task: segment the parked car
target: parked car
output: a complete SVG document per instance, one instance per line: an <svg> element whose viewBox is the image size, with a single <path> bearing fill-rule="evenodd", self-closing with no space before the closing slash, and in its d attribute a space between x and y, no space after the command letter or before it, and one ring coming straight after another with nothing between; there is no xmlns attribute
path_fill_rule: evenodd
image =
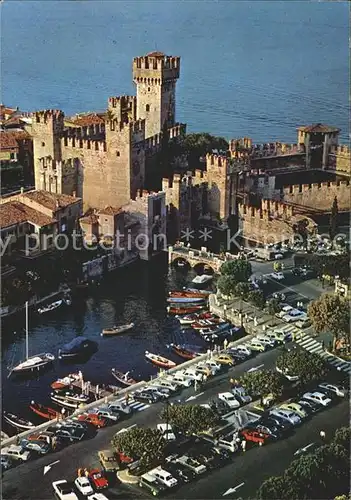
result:
<svg viewBox="0 0 351 500"><path fill-rule="evenodd" d="M147 388L147 392L150 392L154 394L158 400L165 400L169 398L171 394L171 390L168 388L156 385L154 386L148 386Z"/></svg>
<svg viewBox="0 0 351 500"><path fill-rule="evenodd" d="M299 376L290 374L289 373L287 369L288 368L283 369L277 366L276 367L276 371L281 374L290 381L293 382L295 382L299 380Z"/></svg>
<svg viewBox="0 0 351 500"><path fill-rule="evenodd" d="M227 350L228 354L233 358L236 363L237 364L241 363L247 360L250 357L246 354L238 351L233 348L231 348Z"/></svg>
<svg viewBox="0 0 351 500"><path fill-rule="evenodd" d="M100 492L94 492L93 494L88 496L87 499L88 500L109 500L105 495Z"/></svg>
<svg viewBox="0 0 351 500"><path fill-rule="evenodd" d="M159 387L168 389L171 393L180 391L181 387L181 386L173 381L166 378L162 378L158 380L153 384L151 384L155 387Z"/></svg>
<svg viewBox="0 0 351 500"><path fill-rule="evenodd" d="M294 425L299 425L301 422L301 418L295 413L291 411L278 408L277 408L270 410L269 414L272 415L279 417L279 418L287 420L289 422Z"/></svg>
<svg viewBox="0 0 351 500"><path fill-rule="evenodd" d="M227 365L231 366L234 365L234 361L232 357L230 355L226 354L222 354L215 356L214 359L215 362L220 364Z"/></svg>
<svg viewBox="0 0 351 500"><path fill-rule="evenodd" d="M260 342L258 340L252 339L249 343L248 345L249 347L252 351L263 352L266 350L266 346L264 345Z"/></svg>
<svg viewBox="0 0 351 500"><path fill-rule="evenodd" d="M309 392L305 393L302 397L303 399L312 401L325 407L330 405L332 403L332 399L325 394L321 392Z"/></svg>
<svg viewBox="0 0 351 500"><path fill-rule="evenodd" d="M106 477L102 471L98 469L94 469L89 471L89 479L95 490L99 491L100 490L108 488L109 484L109 483Z"/></svg>
<svg viewBox="0 0 351 500"><path fill-rule="evenodd" d="M279 408L287 410L289 410L295 413L302 419L304 419L308 417L308 412L300 405L297 403L291 402L289 403L285 403L279 406Z"/></svg>
<svg viewBox="0 0 351 500"><path fill-rule="evenodd" d="M160 466L150 471L149 470L149 474L155 477L160 483L164 484L167 488L171 488L176 487L178 483L177 479L172 476L169 472L165 470Z"/></svg>
<svg viewBox="0 0 351 500"><path fill-rule="evenodd" d="M311 320L307 318L307 319L300 319L295 323L296 327L300 328L301 329L309 328L312 324Z"/></svg>
<svg viewBox="0 0 351 500"><path fill-rule="evenodd" d="M61 500L79 500L78 497L74 491L73 486L69 484L66 480L60 480L52 483L53 489L57 497Z"/></svg>
<svg viewBox="0 0 351 500"><path fill-rule="evenodd" d="M287 314L294 309L293 307L289 305L284 305L280 311L281 312L276 313L275 316L281 319Z"/></svg>
<svg viewBox="0 0 351 500"><path fill-rule="evenodd" d="M347 394L347 390L343 387L336 384L335 384L324 382L325 383L321 383L318 385L318 389L321 389L329 391L331 393L336 395L340 397L345 397Z"/></svg>
<svg viewBox="0 0 351 500"><path fill-rule="evenodd" d="M23 462L28 461L31 457L32 453L28 450L23 449L21 446L13 445L8 446L10 447L6 447L2 449L1 450L1 455L4 455Z"/></svg>
<svg viewBox="0 0 351 500"><path fill-rule="evenodd" d="M222 367L220 363L218 363L214 360L207 360L204 362L200 362L199 364L203 363L209 367L213 374L215 374L221 371Z"/></svg>
<svg viewBox="0 0 351 500"><path fill-rule="evenodd" d="M234 347L233 350L234 352L234 350L244 355L248 358L252 356L252 351L249 346L245 345L238 345Z"/></svg>
<svg viewBox="0 0 351 500"><path fill-rule="evenodd" d="M85 436L87 432L83 429L76 427L72 427L70 428L61 428L56 431L56 436L61 439L69 440L71 442L77 441L81 441Z"/></svg>
<svg viewBox="0 0 351 500"><path fill-rule="evenodd" d="M112 450L106 449L108 450L102 450L98 452L98 456L100 463L102 467L105 472L110 472L114 473L120 469L120 467L118 459L116 453Z"/></svg>
<svg viewBox="0 0 351 500"><path fill-rule="evenodd" d="M300 399L298 402L298 404L302 406L309 415L316 413L322 409L322 406L318 404L308 400Z"/></svg>
<svg viewBox="0 0 351 500"><path fill-rule="evenodd" d="M176 459L177 462L183 465L191 470L196 474L198 475L203 473L206 472L207 468L202 464L195 459L185 455L182 456Z"/></svg>
<svg viewBox="0 0 351 500"><path fill-rule="evenodd" d="M108 405L107 404L102 406L94 408L89 410L89 414L94 414L101 418L106 420L107 422L111 421L110 422L114 423L120 420L120 415L119 413L115 413L109 409Z"/></svg>
<svg viewBox="0 0 351 500"><path fill-rule="evenodd" d="M215 441L216 446L217 446L221 449L225 450L231 453L235 453L238 449L238 443L234 435L229 435L231 436L225 436L221 437Z"/></svg>
<svg viewBox="0 0 351 500"><path fill-rule="evenodd" d="M48 443L43 440L36 440L22 439L20 442L20 446L25 450L33 451L42 455L44 455L50 452L51 451L51 447L49 443Z"/></svg>
<svg viewBox="0 0 351 500"><path fill-rule="evenodd" d="M294 309L282 317L282 320L288 323L296 322L300 320L304 320L307 319L307 315L303 312L296 309Z"/></svg>
<svg viewBox="0 0 351 500"><path fill-rule="evenodd" d="M161 483L153 476L149 473L146 473L141 476L140 475L139 486L142 488L146 490L154 496L158 496L160 495L166 490L166 486Z"/></svg>
<svg viewBox="0 0 351 500"><path fill-rule="evenodd" d="M88 478L84 476L80 477L77 477L74 483L79 492L84 496L86 496L90 495L94 493L94 491Z"/></svg>
<svg viewBox="0 0 351 500"><path fill-rule="evenodd" d="M225 402L230 409L240 408L240 404L239 401L235 398L233 394L229 392L224 392L226 393L219 393L218 395L218 399Z"/></svg>
<svg viewBox="0 0 351 500"><path fill-rule="evenodd" d="M110 402L108 405L108 407L112 412L117 413L125 414L127 415L131 413L132 411L132 409L129 404L123 401L123 402L117 400L117 401Z"/></svg>
<svg viewBox="0 0 351 500"><path fill-rule="evenodd" d="M200 373L191 368L188 368L183 371L183 375L190 378L191 380L202 381L203 375Z"/></svg>
<svg viewBox="0 0 351 500"><path fill-rule="evenodd" d="M106 419L94 413L85 413L78 416L78 421L82 422L86 422L93 425L93 426L99 428L104 427L108 424L107 423Z"/></svg>
<svg viewBox="0 0 351 500"><path fill-rule="evenodd" d="M154 392L150 391L142 390L144 391L136 391L133 395L134 400L142 402L146 402L150 404L158 402L161 398L161 396L157 396Z"/></svg>
<svg viewBox="0 0 351 500"><path fill-rule="evenodd" d="M247 404L251 402L252 401L252 397L246 394L245 389L241 386L236 386L232 388L232 392L236 399L243 404Z"/></svg>
<svg viewBox="0 0 351 500"><path fill-rule="evenodd" d="M259 444L259 446L261 446L267 442L272 440L272 436L269 434L262 432L258 430L249 428L244 428L246 429L241 430L239 434L241 437L247 441L253 442Z"/></svg>
<svg viewBox="0 0 351 500"><path fill-rule="evenodd" d="M172 378L175 383L183 387L189 387L192 385L192 381L191 379L179 374L174 374Z"/></svg>
<svg viewBox="0 0 351 500"><path fill-rule="evenodd" d="M284 274L281 272L274 272L270 274L270 277L276 280L280 281L284 279Z"/></svg>
<svg viewBox="0 0 351 500"><path fill-rule="evenodd" d="M253 422L253 427L255 427L257 431L268 435L273 439L279 439L283 437L284 435L283 429L277 425L272 424L254 423Z"/></svg>
<svg viewBox="0 0 351 500"><path fill-rule="evenodd" d="M259 342L268 348L272 348L276 346L277 344L276 340L274 339L272 339L266 335L262 334L258 334L252 339Z"/></svg>
<svg viewBox="0 0 351 500"><path fill-rule="evenodd" d="M157 424L157 429L159 430L166 441L172 441L176 440L176 437L170 424L164 423L160 423L162 424Z"/></svg>
<svg viewBox="0 0 351 500"><path fill-rule="evenodd" d="M194 472L178 463L175 463L171 461L165 465L165 470L166 470L174 477L180 482L188 483L194 479L195 478L195 474Z"/></svg>
<svg viewBox="0 0 351 500"><path fill-rule="evenodd" d="M266 426L270 428L275 428L275 427L279 428L284 435L287 434L291 433L292 430L294 426L289 422L286 420L281 418L274 415L264 415L259 421L260 425Z"/></svg>

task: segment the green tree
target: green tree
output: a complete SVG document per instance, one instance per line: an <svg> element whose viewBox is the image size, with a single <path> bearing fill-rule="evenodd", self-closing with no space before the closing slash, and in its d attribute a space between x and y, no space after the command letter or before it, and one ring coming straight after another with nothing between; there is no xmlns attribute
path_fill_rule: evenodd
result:
<svg viewBox="0 0 351 500"><path fill-rule="evenodd" d="M277 359L276 366L287 374L294 376L298 376L300 383L304 385L310 382L319 380L327 373L327 366L323 358L313 353L303 350L294 349L290 351L284 350Z"/></svg>
<svg viewBox="0 0 351 500"><path fill-rule="evenodd" d="M273 267L274 271L277 272L281 271L282 269L282 263L280 262L274 262Z"/></svg>
<svg viewBox="0 0 351 500"><path fill-rule="evenodd" d="M263 309L265 305L265 299L263 291L256 289L258 290L253 290L249 292L248 297L249 302L250 302L256 307L259 309Z"/></svg>
<svg viewBox="0 0 351 500"><path fill-rule="evenodd" d="M211 153L213 150L224 151L226 152L229 148L228 142L223 137L216 137L206 133L193 133L185 136L178 140L177 148L180 154L185 154L187 157L189 165L191 169L201 167L200 158L205 156L207 153Z"/></svg>
<svg viewBox="0 0 351 500"><path fill-rule="evenodd" d="M241 297L242 297L243 300L246 300L248 297L250 291L250 287L248 283L246 282L240 282L235 285L235 289L234 292L236 296Z"/></svg>
<svg viewBox="0 0 351 500"><path fill-rule="evenodd" d="M273 316L280 311L280 302L278 299L274 298L273 298L269 300L267 306L268 313Z"/></svg>
<svg viewBox="0 0 351 500"><path fill-rule="evenodd" d="M285 476L274 476L264 481L257 492L256 497L261 500L297 500L301 498L301 493L297 483L293 481L289 478Z"/></svg>
<svg viewBox="0 0 351 500"><path fill-rule="evenodd" d="M144 428L135 427L123 433L115 434L112 440L112 444L116 449L118 451L123 453L132 458L140 460L140 464L142 468L146 468L158 465L159 462L164 458L164 454L166 443L160 432L156 429Z"/></svg>
<svg viewBox="0 0 351 500"><path fill-rule="evenodd" d="M218 279L217 283L217 287L223 295L225 295L229 296L234 294L235 292L236 286L237 284L235 280L232 276L228 275L221 275Z"/></svg>
<svg viewBox="0 0 351 500"><path fill-rule="evenodd" d="M175 405L164 408L160 416L165 419L168 417L169 423L181 432L188 435L192 435L210 429L218 423L218 416L210 409L197 405Z"/></svg>
<svg viewBox="0 0 351 500"><path fill-rule="evenodd" d="M271 393L275 396L281 395L283 388L284 382L282 376L278 373L272 370L258 370L254 372L248 372L240 377L240 382L243 387L253 396L263 397L270 393Z"/></svg>
<svg viewBox="0 0 351 500"><path fill-rule="evenodd" d="M337 235L338 229L338 205L337 198L335 195L331 209L330 219L329 224L329 232L330 238L333 244L335 236Z"/></svg>
<svg viewBox="0 0 351 500"><path fill-rule="evenodd" d="M333 441L337 444L341 445L346 449L348 450L351 439L351 429L347 427L343 427L341 428L336 430Z"/></svg>
<svg viewBox="0 0 351 500"><path fill-rule="evenodd" d="M348 336L350 321L350 312L348 300L337 295L331 294L325 294L309 304L308 309L308 314L311 319L314 328L317 333L325 331L332 333L333 337L333 348L335 349L336 342L340 339L346 339Z"/></svg>
<svg viewBox="0 0 351 500"><path fill-rule="evenodd" d="M238 260L228 261L222 264L220 271L224 275L229 275L233 277L237 283L242 282L247 282L252 273L252 267L250 262L245 259L236 259Z"/></svg>

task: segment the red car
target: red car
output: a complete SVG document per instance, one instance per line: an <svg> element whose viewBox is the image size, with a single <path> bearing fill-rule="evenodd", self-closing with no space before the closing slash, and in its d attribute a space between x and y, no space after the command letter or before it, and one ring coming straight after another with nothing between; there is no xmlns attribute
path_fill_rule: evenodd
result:
<svg viewBox="0 0 351 500"><path fill-rule="evenodd" d="M257 430L253 429L243 429L240 434L242 438L248 441L252 442L257 443L261 446L266 443L266 442L271 440L271 436L265 432L261 432Z"/></svg>
<svg viewBox="0 0 351 500"><path fill-rule="evenodd" d="M102 418L95 414L81 414L83 415L79 415L78 419L79 421L83 421L89 423L98 428L105 427L107 423L106 419Z"/></svg>
<svg viewBox="0 0 351 500"><path fill-rule="evenodd" d="M107 488L109 485L108 481L101 470L96 469L92 469L94 470L89 471L89 479L91 483L95 490L101 490Z"/></svg>
<svg viewBox="0 0 351 500"><path fill-rule="evenodd" d="M130 457L121 452L116 451L116 453L120 462L126 464L132 463L134 461L133 458Z"/></svg>

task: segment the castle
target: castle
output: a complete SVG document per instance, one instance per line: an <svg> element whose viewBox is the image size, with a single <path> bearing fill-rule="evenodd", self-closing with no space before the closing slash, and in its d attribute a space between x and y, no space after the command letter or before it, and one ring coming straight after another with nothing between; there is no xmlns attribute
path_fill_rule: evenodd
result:
<svg viewBox="0 0 351 500"><path fill-rule="evenodd" d="M74 194L83 199L84 208L102 209L106 206L120 207L129 203L144 187L155 156L160 149L163 135L166 129L170 141L174 141L186 132L186 126L175 122L175 102L176 82L180 74L180 57L165 56L162 52L153 52L143 57L136 57L133 61L133 80L137 89L137 96L109 97L107 111L103 116L93 115L80 124L80 120L66 120L63 112L59 110L50 110L38 111L33 114L32 126L35 184L36 189L61 194Z"/></svg>

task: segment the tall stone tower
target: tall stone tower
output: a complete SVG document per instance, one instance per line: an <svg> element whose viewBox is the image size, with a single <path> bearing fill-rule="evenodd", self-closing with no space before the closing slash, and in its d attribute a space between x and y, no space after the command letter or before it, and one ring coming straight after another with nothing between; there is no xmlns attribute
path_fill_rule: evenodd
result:
<svg viewBox="0 0 351 500"><path fill-rule="evenodd" d="M146 127L145 134L146 138L157 134L162 131L164 126L171 127L175 122L175 99L176 81L179 77L180 73L180 57L167 56L160 52L153 52L141 57L136 57L133 61L133 80L137 88L137 119L146 119Z"/></svg>
<svg viewBox="0 0 351 500"><path fill-rule="evenodd" d="M41 174L42 166L39 158L41 158L50 156L53 160L60 161L62 158L61 142L64 126L64 113L59 110L45 110L33 113L32 124L33 149L34 163L35 185L36 189L42 189L41 184Z"/></svg>

